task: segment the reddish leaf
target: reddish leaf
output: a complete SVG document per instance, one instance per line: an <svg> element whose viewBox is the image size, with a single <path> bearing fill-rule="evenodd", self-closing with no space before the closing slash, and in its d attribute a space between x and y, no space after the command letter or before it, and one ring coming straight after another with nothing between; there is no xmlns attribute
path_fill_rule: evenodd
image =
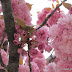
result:
<svg viewBox="0 0 72 72"><path fill-rule="evenodd" d="M38 11L37 14L41 12L39 11Z"/></svg>
<svg viewBox="0 0 72 72"><path fill-rule="evenodd" d="M52 6L53 10L55 7L53 3Z"/></svg>
<svg viewBox="0 0 72 72"><path fill-rule="evenodd" d="M56 7L60 5L58 4L57 4Z"/></svg>
<svg viewBox="0 0 72 72"><path fill-rule="evenodd" d="M26 4L29 9L30 11L32 6L32 5L28 3L26 3Z"/></svg>
<svg viewBox="0 0 72 72"><path fill-rule="evenodd" d="M45 9L49 12L51 9L52 8L47 8Z"/></svg>
<svg viewBox="0 0 72 72"><path fill-rule="evenodd" d="M56 2L59 4L59 1L57 0Z"/></svg>

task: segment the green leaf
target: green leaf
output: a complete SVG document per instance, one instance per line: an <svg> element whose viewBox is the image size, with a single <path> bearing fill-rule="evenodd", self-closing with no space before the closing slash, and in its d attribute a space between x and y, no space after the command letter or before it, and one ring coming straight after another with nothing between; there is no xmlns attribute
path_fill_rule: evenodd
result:
<svg viewBox="0 0 72 72"><path fill-rule="evenodd" d="M24 23L24 22L17 18L16 17L17 23L16 24L20 25L24 31L31 33L35 32L34 31L34 30L33 26L29 26Z"/></svg>
<svg viewBox="0 0 72 72"><path fill-rule="evenodd" d="M71 4L62 2L63 6L69 10L70 10L71 6Z"/></svg>
<svg viewBox="0 0 72 72"><path fill-rule="evenodd" d="M19 19L17 18L15 18L17 22L16 24L20 25L22 28L26 27L25 23Z"/></svg>

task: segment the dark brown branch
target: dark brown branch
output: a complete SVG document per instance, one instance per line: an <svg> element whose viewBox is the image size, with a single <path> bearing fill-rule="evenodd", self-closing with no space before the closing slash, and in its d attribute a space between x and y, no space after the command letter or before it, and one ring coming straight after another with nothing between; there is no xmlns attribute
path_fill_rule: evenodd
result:
<svg viewBox="0 0 72 72"><path fill-rule="evenodd" d="M58 5L51 14L48 15L44 21L36 30L40 29L41 27L45 25L48 20L56 11L62 4L62 3ZM64 0L63 2L67 1L68 0Z"/></svg>
<svg viewBox="0 0 72 72"><path fill-rule="evenodd" d="M12 10L11 0L1 0L3 13L4 17L5 27L8 38L9 46L9 63L7 67L8 71L9 72L18 72L19 64L19 54L17 52L18 46L14 45L13 41L14 39L15 28L14 19L13 15Z"/></svg>
<svg viewBox="0 0 72 72"><path fill-rule="evenodd" d="M28 52L29 62L29 66L30 72L32 72L31 63L31 59L29 54L30 50L31 43L30 42L28 37Z"/></svg>
<svg viewBox="0 0 72 72"><path fill-rule="evenodd" d="M31 62L30 58L29 51L28 51L29 63L29 66L30 72L32 72L31 64L30 61Z"/></svg>

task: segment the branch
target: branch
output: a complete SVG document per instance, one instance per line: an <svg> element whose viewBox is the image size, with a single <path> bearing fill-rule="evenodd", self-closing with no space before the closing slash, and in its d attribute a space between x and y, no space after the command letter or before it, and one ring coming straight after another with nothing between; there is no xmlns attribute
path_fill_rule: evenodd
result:
<svg viewBox="0 0 72 72"><path fill-rule="evenodd" d="M36 30L40 29L41 27L45 25L48 20L56 11L62 4L62 3L58 5L51 14L48 15L44 21ZM67 1L68 0L64 0L63 2Z"/></svg>
<svg viewBox="0 0 72 72"><path fill-rule="evenodd" d="M29 62L31 62L30 58L29 51L28 51L29 63L30 72L32 72L31 63Z"/></svg>
<svg viewBox="0 0 72 72"><path fill-rule="evenodd" d="M29 61L29 66L30 72L32 72L31 64L30 61L31 62L29 53L30 49L30 46L31 44L28 37L28 53Z"/></svg>

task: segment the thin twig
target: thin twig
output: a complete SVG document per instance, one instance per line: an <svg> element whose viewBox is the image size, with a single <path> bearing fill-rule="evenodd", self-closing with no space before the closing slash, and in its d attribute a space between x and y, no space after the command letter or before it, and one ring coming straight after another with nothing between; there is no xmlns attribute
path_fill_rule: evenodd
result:
<svg viewBox="0 0 72 72"><path fill-rule="evenodd" d="M30 48L30 44L31 44L29 40L29 37L28 39L28 52L29 62L29 66L30 72L32 72L31 63L30 64L31 60L30 55L29 56Z"/></svg>
<svg viewBox="0 0 72 72"><path fill-rule="evenodd" d="M40 29L41 27L45 25L48 20L56 11L62 4L62 3L58 5L51 14L48 15L44 21L36 30ZM68 0L64 0L63 2L67 1Z"/></svg>
<svg viewBox="0 0 72 72"><path fill-rule="evenodd" d="M28 51L29 63L30 72L32 72L31 63L29 62L31 62L30 58L29 51Z"/></svg>

